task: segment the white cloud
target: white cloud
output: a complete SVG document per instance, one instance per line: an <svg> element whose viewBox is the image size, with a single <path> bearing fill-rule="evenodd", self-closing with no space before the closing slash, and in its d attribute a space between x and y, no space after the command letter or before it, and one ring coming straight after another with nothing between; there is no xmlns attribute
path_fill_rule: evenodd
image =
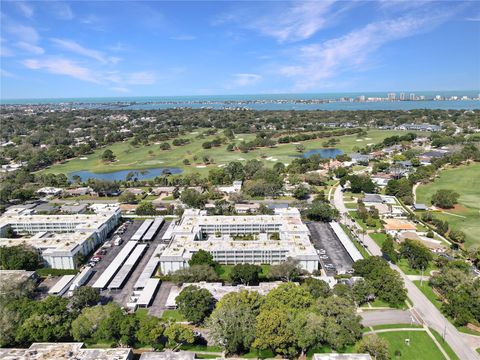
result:
<svg viewBox="0 0 480 360"><path fill-rule="evenodd" d="M110 57L106 56L103 52L97 50L86 48L74 41L55 38L51 39L51 41L61 48L68 51L87 57L94 59L104 64L110 63L115 64L119 62L120 58L116 57Z"/></svg>
<svg viewBox="0 0 480 360"><path fill-rule="evenodd" d="M71 60L62 58L51 58L47 59L28 59L23 61L22 64L29 69L34 70L45 70L50 73L55 74L68 76L85 81L95 83L100 83L97 76L93 73L93 71L87 68L82 66Z"/></svg>
<svg viewBox="0 0 480 360"><path fill-rule="evenodd" d="M127 84L134 85L149 85L155 83L156 79L155 73L146 71L142 71L140 72L135 72L128 74L125 80L126 85Z"/></svg>
<svg viewBox="0 0 480 360"><path fill-rule="evenodd" d="M353 6L352 3L339 2L340 5L335 9L336 0L325 0L321 1L295 1L286 6L273 2L268 2L268 9L265 11L261 11L258 6L251 9L241 9L231 13L223 14L213 22L213 25L221 25L227 23L235 23L244 28L256 31L266 36L272 37L281 43L299 41L307 39L311 37L320 30L332 24L336 19L338 14Z"/></svg>
<svg viewBox="0 0 480 360"><path fill-rule="evenodd" d="M34 14L34 11L33 7L28 4L24 2L14 2L14 3L17 8L22 14L24 16L28 18L32 18Z"/></svg>
<svg viewBox="0 0 480 360"><path fill-rule="evenodd" d="M59 19L64 20L70 20L74 18L75 16L70 6L66 3L58 1L52 1L47 3L51 6L51 8L53 15Z"/></svg>
<svg viewBox="0 0 480 360"><path fill-rule="evenodd" d="M190 35L178 35L180 36L175 36L171 37L172 40L183 41L191 41L196 39L196 36Z"/></svg>
<svg viewBox="0 0 480 360"><path fill-rule="evenodd" d="M45 52L43 48L39 46L25 42L20 42L16 43L16 47L17 47L28 52L33 54L40 55L44 53Z"/></svg>
<svg viewBox="0 0 480 360"><path fill-rule="evenodd" d="M14 56L14 53L10 48L3 44L5 41L4 39L0 38L0 57L9 57Z"/></svg>
<svg viewBox="0 0 480 360"><path fill-rule="evenodd" d="M254 22L249 26L256 29L265 35L273 37L280 42L295 41L308 39L318 31L326 26L331 16L331 8L335 1L327 0L326 1L310 2L301 2L295 3L290 7L276 15L272 16L270 14Z"/></svg>
<svg viewBox="0 0 480 360"><path fill-rule="evenodd" d="M127 88L123 87L111 87L110 90L111 90L122 93L127 93L131 91Z"/></svg>
<svg viewBox="0 0 480 360"><path fill-rule="evenodd" d="M262 76L257 74L249 73L238 73L233 75L233 80L230 85L229 87L241 87L254 85L258 83L258 82L262 80Z"/></svg>
<svg viewBox="0 0 480 360"><path fill-rule="evenodd" d="M323 87L323 83L345 71L352 70L361 70L367 67L370 55L389 42L404 38L429 29L443 21L449 16L445 13L439 13L428 17L411 17L407 16L391 20L387 20L369 24L362 28L350 32L343 36L329 40L323 43L313 44L296 49L294 57L294 64L287 65L280 68L280 74L294 78L296 92L317 87Z"/></svg>
<svg viewBox="0 0 480 360"><path fill-rule="evenodd" d="M14 77L14 74L11 73L3 69L0 69L0 76L3 77Z"/></svg>
<svg viewBox="0 0 480 360"><path fill-rule="evenodd" d="M37 43L40 38L36 30L32 27L23 25L18 23L8 22L5 27L8 32L22 41L28 43L33 44Z"/></svg>

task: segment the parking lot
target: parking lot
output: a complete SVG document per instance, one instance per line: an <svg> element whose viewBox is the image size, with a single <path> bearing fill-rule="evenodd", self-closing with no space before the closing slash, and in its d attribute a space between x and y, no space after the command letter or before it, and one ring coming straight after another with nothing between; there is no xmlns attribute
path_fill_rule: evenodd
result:
<svg viewBox="0 0 480 360"><path fill-rule="evenodd" d="M328 276L332 276L336 273L341 274L351 270L353 262L350 256L336 236L328 223L318 222L311 222L306 224L311 233L311 240L316 250L324 249L326 258L322 259L322 255L320 253L320 264ZM327 264L333 264L333 266L336 271L329 269Z"/></svg>
<svg viewBox="0 0 480 360"><path fill-rule="evenodd" d="M110 290L106 289L101 292L103 297L110 298L122 306L125 306L133 292L134 285L157 246L162 242L162 237L169 225L169 222L165 222L162 226L153 240L154 241L149 242L149 246L133 270L121 289L117 290ZM112 247L107 250L107 253L103 259L94 267L95 273L89 281L88 285L92 285L117 255L123 247L141 225L143 221L135 221L128 226L124 234L121 235L123 242L119 247L112 244Z"/></svg>

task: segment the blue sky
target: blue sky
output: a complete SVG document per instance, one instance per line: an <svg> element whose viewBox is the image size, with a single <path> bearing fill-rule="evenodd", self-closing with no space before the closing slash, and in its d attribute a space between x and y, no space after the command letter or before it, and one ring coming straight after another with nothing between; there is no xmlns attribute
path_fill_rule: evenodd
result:
<svg viewBox="0 0 480 360"><path fill-rule="evenodd" d="M122 2L114 1L40 2L2 1L0 42L1 60L1 98L18 98L183 95L314 92L430 90L475 90L480 88L480 2L439 1L329 1L310 2L199 2Z"/></svg>

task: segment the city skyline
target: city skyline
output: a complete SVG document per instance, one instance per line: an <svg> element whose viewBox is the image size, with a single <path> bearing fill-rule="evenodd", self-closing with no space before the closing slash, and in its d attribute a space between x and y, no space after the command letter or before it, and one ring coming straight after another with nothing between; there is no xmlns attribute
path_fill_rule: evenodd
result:
<svg viewBox="0 0 480 360"><path fill-rule="evenodd" d="M473 2L339 2L333 1L311 2L266 2L260 3L228 2L152 2L138 3L58 2L46 3L5 1L2 9L1 64L1 98L113 97L312 93L373 92L403 92L444 91L466 91L480 88L480 53L479 48L480 6Z"/></svg>

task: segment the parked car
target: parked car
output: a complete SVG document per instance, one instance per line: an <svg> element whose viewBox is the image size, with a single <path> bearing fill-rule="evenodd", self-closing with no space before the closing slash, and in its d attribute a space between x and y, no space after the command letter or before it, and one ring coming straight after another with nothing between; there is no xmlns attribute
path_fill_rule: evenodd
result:
<svg viewBox="0 0 480 360"><path fill-rule="evenodd" d="M117 246L121 245L123 241L121 237L116 237L114 241L114 244Z"/></svg>
<svg viewBox="0 0 480 360"><path fill-rule="evenodd" d="M330 258L326 255L320 255L319 258L324 260Z"/></svg>
<svg viewBox="0 0 480 360"><path fill-rule="evenodd" d="M88 264L88 266L93 267L95 267L96 266L96 262L92 261L91 260Z"/></svg>
<svg viewBox="0 0 480 360"><path fill-rule="evenodd" d="M95 256L91 259L93 262L97 262L101 261L102 257L100 256Z"/></svg>

